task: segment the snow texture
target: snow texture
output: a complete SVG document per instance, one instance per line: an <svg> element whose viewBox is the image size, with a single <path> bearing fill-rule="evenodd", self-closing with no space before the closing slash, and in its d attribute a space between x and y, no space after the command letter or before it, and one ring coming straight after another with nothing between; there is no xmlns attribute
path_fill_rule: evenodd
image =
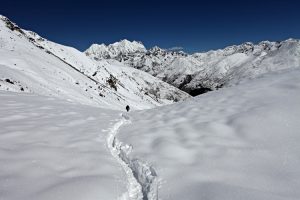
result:
<svg viewBox="0 0 300 200"><path fill-rule="evenodd" d="M131 113L132 124L123 128L119 136L120 140L135 147L131 155L146 160L154 167L162 182L159 192L159 199L186 200L277 200L295 200L300 198L300 148L299 144L300 138L300 125L299 121L300 111L300 70L288 70L262 76L252 81L246 82L236 86L208 93L184 102L145 111Z"/></svg>
<svg viewBox="0 0 300 200"><path fill-rule="evenodd" d="M107 131L118 117L118 112L61 101L52 97L43 97L30 94L6 92L1 91L0 94L0 170L0 199L7 200L40 200L67 199L78 200L87 199L91 200L108 199L117 199L121 193L126 192L126 178L123 177L123 173L118 164L112 157L106 146Z"/></svg>
<svg viewBox="0 0 300 200"><path fill-rule="evenodd" d="M300 184L299 132L300 100L300 70L296 69L264 75L254 80L245 82L237 86L208 93L184 102L149 110L131 112L130 117L120 118L119 112L59 100L53 97L43 97L24 93L0 92L0 163L0 193L2 199L16 200L37 199L41 200L58 199L175 199L238 200L242 199L257 200L295 200L300 198L299 188ZM151 182L151 177L155 177L154 187L148 187ZM154 196L147 196L148 191L153 191Z"/></svg>
<svg viewBox="0 0 300 200"><path fill-rule="evenodd" d="M111 129L107 139L108 147L110 149L111 153L120 164L125 172L128 181L127 185L128 191L122 195L121 199L128 200L158 200L158 186L159 182L157 179L157 175L154 169L138 159L130 159L129 155L132 149L132 146L124 144L117 139L117 134L119 130L122 126L131 122L129 115L122 114L122 119L115 124Z"/></svg>

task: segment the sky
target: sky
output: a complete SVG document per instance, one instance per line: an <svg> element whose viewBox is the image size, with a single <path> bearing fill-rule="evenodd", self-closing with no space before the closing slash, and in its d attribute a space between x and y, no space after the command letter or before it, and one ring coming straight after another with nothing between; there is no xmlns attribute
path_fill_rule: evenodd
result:
<svg viewBox="0 0 300 200"><path fill-rule="evenodd" d="M124 39L140 41L148 48L156 45L165 48L171 48L182 47L185 52L201 52L220 48L249 41L256 43L263 40L277 41L292 38L300 39L300 1L296 0L226 0L195 1L187 0L176 1L160 0L138 0L108 0L104 1L88 0L83 1L59 0L44 1L38 0L0 0L0 14L5 15L24 29L31 30L52 41L77 48L82 51L86 50L92 43L102 43L109 44Z"/></svg>

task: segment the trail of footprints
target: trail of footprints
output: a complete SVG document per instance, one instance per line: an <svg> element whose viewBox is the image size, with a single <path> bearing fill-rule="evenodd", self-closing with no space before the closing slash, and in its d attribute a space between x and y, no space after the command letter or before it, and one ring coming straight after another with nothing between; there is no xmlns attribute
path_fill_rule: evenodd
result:
<svg viewBox="0 0 300 200"><path fill-rule="evenodd" d="M107 139L107 144L110 151L112 155L118 162L122 167L126 174L127 179L128 183L127 187L128 191L119 199L130 200L158 200L158 187L159 183L158 180L157 175L154 169L150 166L136 158L133 159L129 157L129 155L132 149L132 146L125 144L118 140L116 136L118 133L121 127L127 124L131 123L129 116L122 114L121 117L122 117L118 122L114 124L109 133Z"/></svg>

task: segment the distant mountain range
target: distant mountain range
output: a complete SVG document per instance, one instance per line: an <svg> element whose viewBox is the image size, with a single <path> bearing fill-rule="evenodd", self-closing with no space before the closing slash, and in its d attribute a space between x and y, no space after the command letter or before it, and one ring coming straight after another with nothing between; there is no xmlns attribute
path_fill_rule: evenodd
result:
<svg viewBox="0 0 300 200"><path fill-rule="evenodd" d="M288 40L277 42L264 41L257 44L249 42L239 45L230 46L223 49L216 50L200 53L188 54L181 51L172 51L156 47L147 50L142 43L134 41L123 40L109 45L99 44L94 44L84 52L85 54L97 61L106 61L112 64L121 63L134 68L147 72L156 77L194 96L216 89L236 84L246 79L250 79L261 75L265 73L290 68L300 67L300 41L296 39L288 39Z"/></svg>

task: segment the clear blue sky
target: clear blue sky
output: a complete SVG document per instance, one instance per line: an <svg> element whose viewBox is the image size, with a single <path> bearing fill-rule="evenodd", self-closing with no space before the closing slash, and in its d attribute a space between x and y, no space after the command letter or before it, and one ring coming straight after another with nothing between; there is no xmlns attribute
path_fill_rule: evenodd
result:
<svg viewBox="0 0 300 200"><path fill-rule="evenodd" d="M42 36L53 41L74 47L83 51L93 43L104 43L108 44L123 39L142 41L147 48L157 45L164 48L170 48L176 46L183 47L185 51L191 52L222 48L229 45L242 43L248 41L257 42L263 40L281 40L289 38L300 38L300 0L261 0L219 1L215 0L205 1L195 1L183 0L179 1L149 0L132 1L128 0L111 0L103 1L99 0L71 1L56 0L48 1L25 0L21 1L3 0L0 5L0 12L15 22L23 28L35 31Z"/></svg>

